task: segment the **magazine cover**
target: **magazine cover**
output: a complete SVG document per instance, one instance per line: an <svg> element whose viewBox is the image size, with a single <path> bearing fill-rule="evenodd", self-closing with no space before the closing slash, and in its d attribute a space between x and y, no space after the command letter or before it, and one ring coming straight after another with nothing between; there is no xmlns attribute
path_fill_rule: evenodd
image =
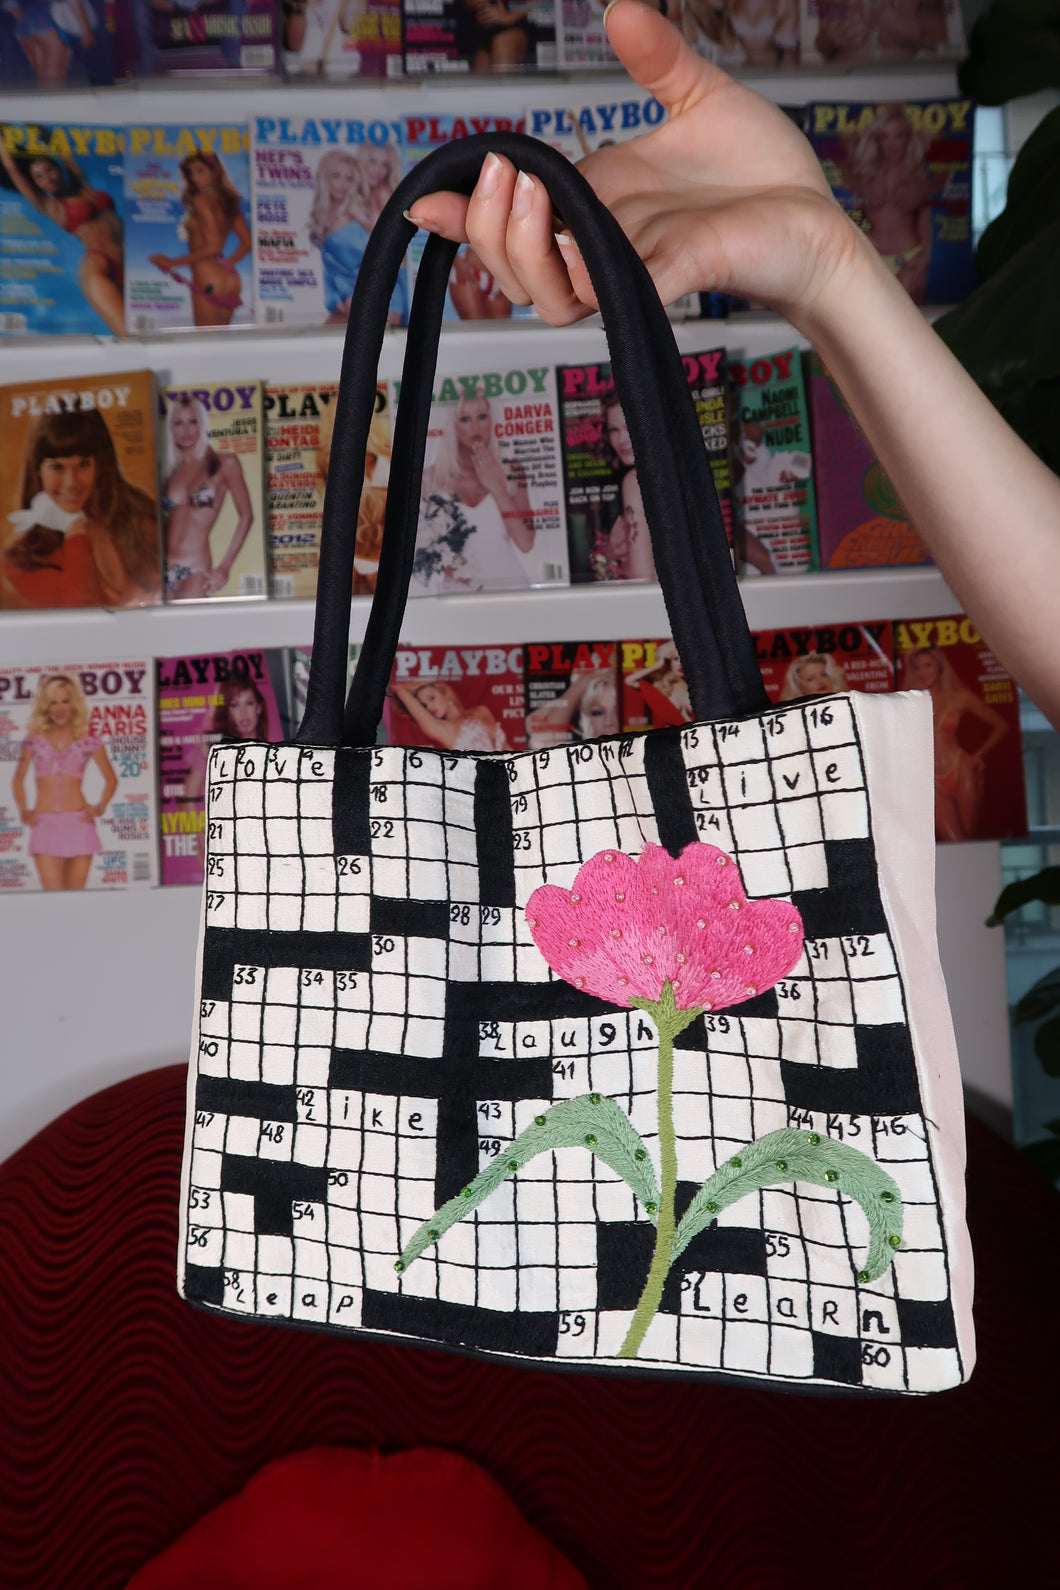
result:
<svg viewBox="0 0 1060 1590"><path fill-rule="evenodd" d="M268 742L288 740L292 733L287 654L279 649L157 659L158 756L160 793L161 877L162 885L202 884L206 834L205 793L208 754L211 746L222 739Z"/></svg>
<svg viewBox="0 0 1060 1590"><path fill-rule="evenodd" d="M534 316L533 306L514 306L501 290L470 244L465 244L458 250L450 278L443 316L445 321L526 319ZM405 116L403 123L404 160L406 173L431 151L445 143L476 133L524 131L524 119L486 113L471 115L443 115L421 113ZM424 230L418 230L410 244L407 257L409 292L413 291L427 238Z"/></svg>
<svg viewBox="0 0 1060 1590"><path fill-rule="evenodd" d="M261 382L247 381L231 386L219 384L164 389L161 394L162 434L162 514L166 601L212 598L263 598L266 594L267 562L263 481L264 459Z"/></svg>
<svg viewBox="0 0 1060 1590"><path fill-rule="evenodd" d="M838 388L818 355L814 351L803 356L810 412L817 509L819 556L821 569L931 563L931 556L913 527L891 483L846 406Z"/></svg>
<svg viewBox="0 0 1060 1590"><path fill-rule="evenodd" d="M576 67L602 67L617 69L617 59L609 43L603 21L605 7L596 0L557 0L557 43L558 59L561 69Z"/></svg>
<svg viewBox="0 0 1060 1590"><path fill-rule="evenodd" d="M813 103L809 136L836 199L872 242L896 278L917 304L955 304L976 288L971 225L971 175L973 103L966 99L955 98L943 101L874 103Z"/></svg>
<svg viewBox="0 0 1060 1590"><path fill-rule="evenodd" d="M799 0L767 0L756 4L754 0L727 0L719 5L716 0L678 0L676 18L671 6L667 5L667 14L677 21L688 44L705 58L733 72L773 72L778 69L797 67L800 59L800 31Z"/></svg>
<svg viewBox="0 0 1060 1590"><path fill-rule="evenodd" d="M896 688L893 629L891 621L875 621L870 623L798 628L757 632L754 636L757 656L766 691L771 702L786 702L806 696L854 690L869 692L890 692Z"/></svg>
<svg viewBox="0 0 1060 1590"><path fill-rule="evenodd" d="M0 334L86 333L124 335L123 131L116 127L2 122L0 126Z"/></svg>
<svg viewBox="0 0 1060 1590"><path fill-rule="evenodd" d="M266 480L270 597L315 597L324 496L332 443L337 384L266 386L264 394L267 463ZM371 594L374 590L385 512L390 460L389 404L386 382L377 384L376 408L366 454L365 477L359 511L354 566L353 595Z"/></svg>
<svg viewBox="0 0 1060 1590"><path fill-rule="evenodd" d="M630 439L622 407L612 382L610 363L558 366L556 373L560 405L565 500L571 583L656 580L649 532ZM731 547L733 538L728 448L726 359L724 348L682 357L704 437Z"/></svg>
<svg viewBox="0 0 1060 1590"><path fill-rule="evenodd" d="M115 75L139 77L224 74L236 76L274 73L279 67L279 32L276 0L114 0L115 47Z"/></svg>
<svg viewBox="0 0 1060 1590"><path fill-rule="evenodd" d="M302 385L265 385L263 399L266 458L266 488L268 539L269 595L279 597L315 597L323 500L333 423L333 405L339 389L336 383Z"/></svg>
<svg viewBox="0 0 1060 1590"><path fill-rule="evenodd" d="M161 601L162 584L155 460L156 393L151 371L135 371L104 376L72 377L62 381L22 382L0 388L0 609L147 606Z"/></svg>
<svg viewBox="0 0 1060 1590"><path fill-rule="evenodd" d="M622 728L616 644L612 642L530 643L524 647L525 670L526 744L532 750L620 734Z"/></svg>
<svg viewBox="0 0 1060 1590"><path fill-rule="evenodd" d="M418 532L410 595L420 596L568 585L569 579L562 500L555 373L548 365L443 377L433 395L422 482Z"/></svg>
<svg viewBox="0 0 1060 1590"><path fill-rule="evenodd" d="M402 63L400 0L281 0L284 73L291 78L378 78L400 76Z"/></svg>
<svg viewBox="0 0 1060 1590"><path fill-rule="evenodd" d="M400 120L283 117L255 117L253 124L254 205L255 221L254 271L259 320L264 323L315 326L345 324L356 279L371 230L402 176L402 134ZM391 300L389 323L399 326L407 320L408 294L405 276L400 275Z"/></svg>
<svg viewBox="0 0 1060 1590"><path fill-rule="evenodd" d="M801 0L801 47L803 64L837 66L963 57L966 50L959 0L885 0L807 0Z"/></svg>
<svg viewBox="0 0 1060 1590"><path fill-rule="evenodd" d="M19 87L38 86L45 90L60 91L69 85L108 85L115 79L114 40L108 25L108 0L4 0L0 7L0 85Z"/></svg>
<svg viewBox="0 0 1060 1590"><path fill-rule="evenodd" d="M254 315L248 135L243 124L217 126L131 126L126 129L125 164L126 262L126 316L130 333L147 335L166 330L252 324Z"/></svg>
<svg viewBox="0 0 1060 1590"><path fill-rule="evenodd" d="M732 457L738 569L741 575L804 573L818 568L816 504L809 418L799 349L792 348L751 360L730 360L729 368L732 381Z"/></svg>
<svg viewBox="0 0 1060 1590"><path fill-rule="evenodd" d="M410 648L401 645L396 654L384 716L385 742L398 745L427 746L448 751L507 752L526 749L523 646L498 646Z"/></svg>
<svg viewBox="0 0 1060 1590"><path fill-rule="evenodd" d="M102 890L158 883L154 743L154 664L144 659L8 666L0 674L0 891Z"/></svg>
<svg viewBox="0 0 1060 1590"><path fill-rule="evenodd" d="M556 69L557 62L555 0L530 0L516 7L492 0L402 0L405 75L414 77L437 73L506 73Z"/></svg>
<svg viewBox="0 0 1060 1590"><path fill-rule="evenodd" d="M639 136L656 128L666 120L665 108L652 96L630 82L622 86L622 96L601 92L591 100L581 101L575 95L576 84L571 84L571 102L566 106L531 105L526 114L526 131L548 143L574 162L601 148Z"/></svg>
<svg viewBox="0 0 1060 1590"><path fill-rule="evenodd" d="M673 639L623 641L618 648L622 695L622 732L638 732L651 728L677 726L694 721L687 683Z"/></svg>
<svg viewBox="0 0 1060 1590"><path fill-rule="evenodd" d="M1018 838L1027 834L1026 799L1018 695L1016 685L966 615L894 623L899 688L930 691L934 722L936 838L941 841Z"/></svg>
<svg viewBox="0 0 1060 1590"><path fill-rule="evenodd" d="M730 551L734 551L734 527L730 459L729 410L729 379L727 355L723 347L704 352L682 355L682 362L710 463Z"/></svg>

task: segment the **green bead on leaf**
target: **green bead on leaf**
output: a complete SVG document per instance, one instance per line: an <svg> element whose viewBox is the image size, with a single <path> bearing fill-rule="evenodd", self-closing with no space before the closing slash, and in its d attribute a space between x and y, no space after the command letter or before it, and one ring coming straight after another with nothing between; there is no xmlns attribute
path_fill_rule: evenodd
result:
<svg viewBox="0 0 1060 1590"><path fill-rule="evenodd" d="M903 1215L899 1189L891 1177L869 1156L848 1145L824 1136L814 1145L806 1134L784 1128L747 1145L705 1181L688 1206L678 1226L672 1248L672 1260L676 1260L694 1238L722 1210L765 1187L782 1183L802 1182L831 1187L842 1177L844 1193L860 1204L869 1222L870 1244L864 1267L857 1272L860 1280L875 1281L891 1264L894 1250L900 1246Z"/></svg>

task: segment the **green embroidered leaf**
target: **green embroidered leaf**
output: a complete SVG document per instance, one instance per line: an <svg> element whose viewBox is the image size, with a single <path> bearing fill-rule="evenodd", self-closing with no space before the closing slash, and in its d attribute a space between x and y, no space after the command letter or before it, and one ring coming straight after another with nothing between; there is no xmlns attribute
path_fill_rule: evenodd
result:
<svg viewBox="0 0 1060 1590"><path fill-rule="evenodd" d="M823 1135L788 1128L776 1131L748 1144L704 1182L684 1214L675 1234L671 1257L675 1260L694 1237L710 1223L718 1213L752 1192L767 1186L808 1182L840 1192L858 1202L868 1218L870 1233L869 1252L858 1279L873 1281L886 1270L901 1242L903 1218L901 1197L896 1183L875 1161L861 1151Z"/></svg>
<svg viewBox="0 0 1060 1590"><path fill-rule="evenodd" d="M614 1101L596 1093L553 1104L535 1123L521 1133L455 1197L449 1200L419 1228L402 1252L396 1267L402 1271L450 1228L484 1201L503 1181L540 1154L562 1147L586 1147L627 1182L654 1224L659 1198L655 1169L641 1139L629 1119Z"/></svg>

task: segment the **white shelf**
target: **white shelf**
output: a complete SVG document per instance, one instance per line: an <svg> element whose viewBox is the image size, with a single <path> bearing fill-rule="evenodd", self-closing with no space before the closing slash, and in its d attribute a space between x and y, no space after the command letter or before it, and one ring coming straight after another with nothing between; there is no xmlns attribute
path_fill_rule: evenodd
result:
<svg viewBox="0 0 1060 1590"><path fill-rule="evenodd" d="M159 79L56 92L0 91L0 119L13 121L70 122L129 124L243 120L261 114L363 116L374 103L390 117L436 106L441 111L467 110L469 93L473 94L474 111L521 115L530 101L539 106L567 106L575 97L579 105L614 99L628 78L622 70L572 71L568 74L432 77L429 81L353 79L346 82L283 81L221 77L212 82L199 78ZM809 67L782 72L741 74L748 86L778 104L804 104L815 100L869 102L911 98L927 100L955 95L957 62L925 62L892 67L850 67L838 72Z"/></svg>
<svg viewBox="0 0 1060 1590"><path fill-rule="evenodd" d="M96 609L8 613L0 616L0 666L85 659L115 659L304 645L313 639L313 603L309 601L194 602L114 613ZM656 637L670 633L659 587L615 584L418 599L410 602L401 634L410 643L443 646L459 635L461 644L494 644L525 640L556 641ZM926 618L962 610L936 568L915 567L840 571L812 575L746 579L740 583L749 625L754 630L853 623L890 618ZM351 605L351 639L361 640L371 604L368 598L356 598Z"/></svg>

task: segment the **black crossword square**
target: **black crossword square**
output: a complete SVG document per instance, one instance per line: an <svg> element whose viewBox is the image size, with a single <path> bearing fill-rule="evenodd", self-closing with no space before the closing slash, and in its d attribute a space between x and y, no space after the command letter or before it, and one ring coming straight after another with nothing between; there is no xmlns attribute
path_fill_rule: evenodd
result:
<svg viewBox="0 0 1060 1590"><path fill-rule="evenodd" d="M909 1347L953 1348L957 1346L955 1321L950 1303L946 1301L925 1301L898 1298L897 1309L900 1333L903 1345Z"/></svg>
<svg viewBox="0 0 1060 1590"><path fill-rule="evenodd" d="M361 1324L363 1328L460 1346L510 1353L525 1357L553 1356L556 1352L559 1332L559 1315L557 1311L529 1312L497 1311L439 1300L376 1291L366 1287L363 1295Z"/></svg>
<svg viewBox="0 0 1060 1590"><path fill-rule="evenodd" d="M805 936L811 940L849 934L875 935L888 932L880 896L874 847L871 838L861 839L825 840L824 844L828 881L828 888L793 892L792 901L802 916Z"/></svg>
<svg viewBox="0 0 1060 1590"><path fill-rule="evenodd" d="M862 1368L861 1343L857 1339L840 1336L830 1336L812 1330L813 1360L813 1371L814 1377L852 1385L862 1385Z"/></svg>
<svg viewBox="0 0 1060 1590"><path fill-rule="evenodd" d="M224 1299L224 1272L222 1268L209 1268L188 1263L185 1267L184 1286L184 1295L188 1301L220 1306Z"/></svg>

